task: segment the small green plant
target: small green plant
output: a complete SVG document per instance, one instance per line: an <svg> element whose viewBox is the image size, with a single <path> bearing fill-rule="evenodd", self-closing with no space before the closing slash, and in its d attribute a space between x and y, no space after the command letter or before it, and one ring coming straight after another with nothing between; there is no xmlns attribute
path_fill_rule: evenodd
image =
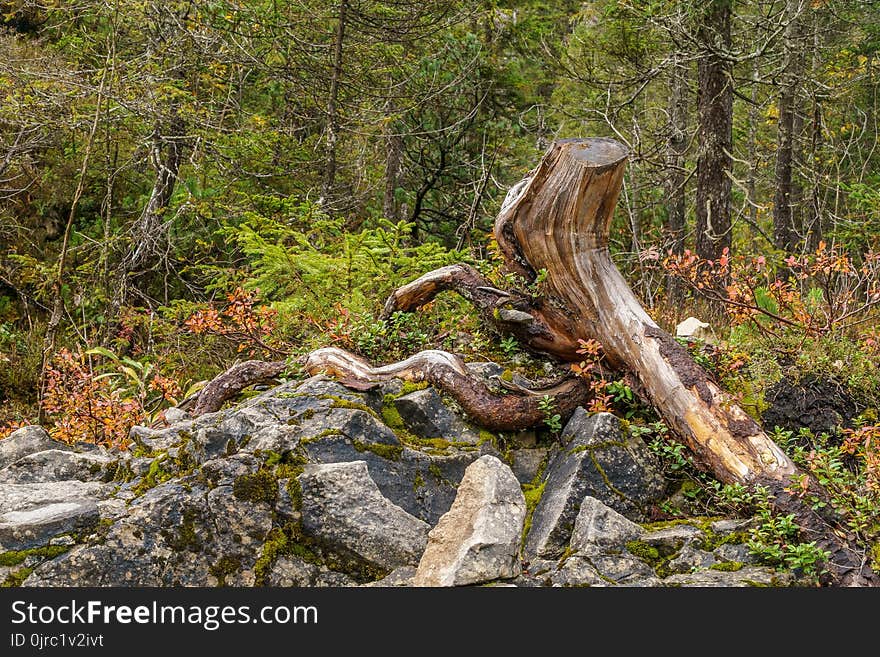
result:
<svg viewBox="0 0 880 657"><path fill-rule="evenodd" d="M400 312L395 312L389 318L377 320L369 317L355 324L349 336L360 353L369 358L386 358L397 355L403 356L422 349L430 342L430 336L419 324L420 318L415 314Z"/></svg>
<svg viewBox="0 0 880 657"><path fill-rule="evenodd" d="M769 491L763 487L757 487L754 493L750 493L751 501L756 505L758 517L761 521L759 525L751 529L747 545L752 553L756 555L766 564L795 571L817 582L820 576L826 572L824 565L831 553L823 550L813 542L804 543L800 541L801 530L793 514L777 514L771 508Z"/></svg>
<svg viewBox="0 0 880 657"><path fill-rule="evenodd" d="M499 344L502 350L507 356L511 356L516 353L519 349L519 344L515 337L511 336L507 336L501 340Z"/></svg>
<svg viewBox="0 0 880 657"><path fill-rule="evenodd" d="M555 398L549 395L544 395L538 402L538 406L544 417L543 423L554 433L558 433L562 428L561 415L555 412L556 408Z"/></svg>

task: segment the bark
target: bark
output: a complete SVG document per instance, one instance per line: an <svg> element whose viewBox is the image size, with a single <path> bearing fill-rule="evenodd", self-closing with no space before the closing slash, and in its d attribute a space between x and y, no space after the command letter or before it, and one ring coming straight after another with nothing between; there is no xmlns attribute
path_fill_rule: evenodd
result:
<svg viewBox="0 0 880 657"><path fill-rule="evenodd" d="M480 425L495 431L516 431L541 424L546 417L538 402L546 395L553 398L555 412L560 414L563 421L567 420L578 406L584 405L589 397L589 388L582 379L571 378L546 388L534 389L517 388L508 394L494 394L477 376L470 372L459 356L439 350L423 351L403 361L382 367L373 367L366 361L343 350L335 348L324 348L311 352L303 368L312 375L323 373L335 376L345 385L359 390L370 389L379 382L396 378L415 383L426 382L450 394L468 415L479 420Z"/></svg>
<svg viewBox="0 0 880 657"><path fill-rule="evenodd" d="M676 59L673 64L669 103L669 134L667 140L666 161L668 172L666 181L667 214L665 228L672 252L678 254L683 253L686 221L686 206L685 193L686 175L684 166L687 147L687 86L685 65Z"/></svg>
<svg viewBox="0 0 880 657"><path fill-rule="evenodd" d="M182 401L177 407L184 409L189 408L190 416L197 417L203 414L220 410L225 402L236 397L243 390L253 385L270 382L279 376L286 368L286 363L282 361L262 361L252 360L236 364L204 386L197 394Z"/></svg>
<svg viewBox="0 0 880 657"><path fill-rule="evenodd" d="M327 113L327 140L325 150L326 164L322 195L326 203L332 203L335 186L335 182L337 159L337 145L339 133L338 99L343 67L344 42L348 16L349 0L341 0L338 9L337 29L333 46L333 57Z"/></svg>
<svg viewBox="0 0 880 657"><path fill-rule="evenodd" d="M698 123L699 154L697 166L696 199L697 232L696 239L696 253L703 258L716 259L731 245L731 180L729 176L731 171L733 95L731 66L726 56L731 44L731 0L708 0L705 17L699 31L699 37L704 51L698 63Z"/></svg>
<svg viewBox="0 0 880 657"><path fill-rule="evenodd" d="M798 131L797 102L800 79L803 68L803 53L799 45L800 0L788 0L786 10L788 22L784 36L785 61L778 101L778 131L775 170L775 190L773 215L774 237L774 245L782 251L791 252L797 248L801 232L798 217L799 186L794 178L795 142Z"/></svg>
<svg viewBox="0 0 880 657"><path fill-rule="evenodd" d="M383 201L383 214L389 221L398 222L398 209L396 199L396 193L399 183L399 177L401 164L402 140L401 136L395 132L394 125L390 113L390 106L386 110L385 140L386 148L385 179L385 185Z"/></svg>

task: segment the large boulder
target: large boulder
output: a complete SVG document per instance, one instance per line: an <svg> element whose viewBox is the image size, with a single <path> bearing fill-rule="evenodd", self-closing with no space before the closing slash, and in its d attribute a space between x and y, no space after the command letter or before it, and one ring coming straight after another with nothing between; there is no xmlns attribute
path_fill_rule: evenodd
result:
<svg viewBox="0 0 880 657"><path fill-rule="evenodd" d="M349 557L384 575L400 566L417 564L426 544L429 527L427 523L411 515L384 497L371 477L364 461L308 466L298 478L302 493L302 531L344 558Z"/></svg>
<svg viewBox="0 0 880 657"><path fill-rule="evenodd" d="M525 499L518 482L509 467L493 456L487 454L468 466L451 509L440 520L436 527L430 531L428 543L413 579L413 586L457 586L515 577L520 571L518 556L526 510Z"/></svg>

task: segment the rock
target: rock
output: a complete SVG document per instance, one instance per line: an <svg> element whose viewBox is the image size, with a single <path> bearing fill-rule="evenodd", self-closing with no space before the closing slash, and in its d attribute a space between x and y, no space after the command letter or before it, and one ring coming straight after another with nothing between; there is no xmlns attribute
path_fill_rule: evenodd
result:
<svg viewBox="0 0 880 657"><path fill-rule="evenodd" d="M710 531L720 535L726 535L737 532L744 532L755 526L755 519L724 519L713 521L709 526Z"/></svg>
<svg viewBox="0 0 880 657"><path fill-rule="evenodd" d="M399 566L416 564L426 544L429 526L385 498L369 475L366 462L356 462L306 466L305 471L298 477L302 492L302 531L330 550L344 557L351 557L376 571L386 573Z"/></svg>
<svg viewBox="0 0 880 657"><path fill-rule="evenodd" d="M481 583L503 578L513 578L520 572L518 555L526 509L524 497L518 482L508 466L494 456L484 455L468 466L451 508L431 531L427 545L418 566L413 582L413 586L456 586Z"/></svg>
<svg viewBox="0 0 880 657"><path fill-rule="evenodd" d="M58 449L50 449L27 455L10 464L0 472L0 484L15 483L42 483L68 480L91 481L99 481L105 477L106 468L115 460L108 456L92 453L79 453Z"/></svg>
<svg viewBox="0 0 880 657"><path fill-rule="evenodd" d="M680 551L679 554L668 562L669 569L674 573L689 573L694 571L707 569L717 562L713 554L686 544Z"/></svg>
<svg viewBox="0 0 880 657"><path fill-rule="evenodd" d="M576 554L565 560L558 570L550 579L554 586L658 586L662 583L649 566L636 557L624 553L622 554L595 554L589 557Z"/></svg>
<svg viewBox="0 0 880 657"><path fill-rule="evenodd" d="M547 448L522 448L513 451L513 459L512 470L520 483L528 483L533 481L537 475L548 454Z"/></svg>
<svg viewBox="0 0 880 657"><path fill-rule="evenodd" d="M16 430L0 441L0 471L12 463L24 457L41 451L58 449L70 451L71 447L50 438L45 429L38 425L29 425Z"/></svg>
<svg viewBox="0 0 880 657"><path fill-rule="evenodd" d="M304 587L313 586L319 573L318 566L294 557L281 557L276 560L267 578L267 585L275 587Z"/></svg>
<svg viewBox="0 0 880 657"><path fill-rule="evenodd" d="M582 552L594 554L601 548L618 548L624 546L627 541L634 540L646 532L643 528L607 506L597 499L588 496L584 498L574 525L570 542L570 548L576 552Z"/></svg>
<svg viewBox="0 0 880 657"><path fill-rule="evenodd" d="M45 545L49 539L59 534L85 529L96 525L100 519L96 501L89 498L46 504L24 510L12 511L0 515L0 550L22 550Z"/></svg>
<svg viewBox="0 0 880 657"><path fill-rule="evenodd" d="M412 581L416 572L416 568L411 566L403 566L396 569L383 578L379 580L365 584L366 587L407 587L412 585Z"/></svg>
<svg viewBox="0 0 880 657"><path fill-rule="evenodd" d="M685 546L705 537L702 531L695 527L685 524L680 524L650 532L645 533L640 537L640 541L651 547L655 548L663 555L672 555L680 550Z"/></svg>
<svg viewBox="0 0 880 657"><path fill-rule="evenodd" d="M716 548L713 552L714 557L721 562L749 564L758 562L759 557L751 552L747 546L742 544L726 543Z"/></svg>
<svg viewBox="0 0 880 657"><path fill-rule="evenodd" d="M428 438L439 438L452 442L459 442L471 444L477 444L480 438L479 433L467 426L465 422L446 406L437 392L432 386L394 399L393 403L407 429L419 437Z"/></svg>
<svg viewBox="0 0 880 657"><path fill-rule="evenodd" d="M695 317L691 316L680 322L676 327L676 337L699 339L708 344L716 344L718 340L709 324L700 320Z"/></svg>
<svg viewBox="0 0 880 657"><path fill-rule="evenodd" d="M95 482L83 482L73 480L45 483L7 484L0 486L0 515L13 511L26 510L45 505L68 502L72 500L93 499L97 500L109 497L112 492L112 486Z"/></svg>
<svg viewBox="0 0 880 657"><path fill-rule="evenodd" d="M566 560L558 570L552 573L549 579L552 586L563 587L604 587L609 586L609 582L602 577L588 558L573 556Z"/></svg>
<svg viewBox="0 0 880 657"><path fill-rule="evenodd" d="M189 418L189 415L187 411L176 407L171 407L164 410L164 418L167 423L172 424L183 421Z"/></svg>
<svg viewBox="0 0 880 657"><path fill-rule="evenodd" d="M666 484L654 456L641 440L623 432L619 419L607 412L589 416L583 408L578 408L563 431L562 439L564 447L553 456L547 469L544 492L533 513L531 528L525 544L525 553L530 559L537 556L550 558L559 557L568 543L583 499L589 495L629 518L637 520L644 518L644 509L664 496Z"/></svg>
<svg viewBox="0 0 880 657"><path fill-rule="evenodd" d="M703 570L692 573L676 574L662 579L663 586L690 587L741 587L764 586L788 586L794 583L790 575L775 572L771 569L754 566L746 566L737 571Z"/></svg>
<svg viewBox="0 0 880 657"><path fill-rule="evenodd" d="M236 495L236 486L221 486L207 490L195 475L157 485L130 504L126 515L113 523L99 543L74 547L70 552L40 566L25 581L24 586L252 586L255 582L254 567L272 524L272 506L266 501Z"/></svg>

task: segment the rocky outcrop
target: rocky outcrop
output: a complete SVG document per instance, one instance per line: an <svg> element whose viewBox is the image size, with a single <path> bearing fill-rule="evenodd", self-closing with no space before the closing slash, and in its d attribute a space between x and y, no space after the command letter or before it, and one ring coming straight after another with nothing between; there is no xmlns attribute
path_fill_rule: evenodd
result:
<svg viewBox="0 0 880 657"><path fill-rule="evenodd" d="M744 543L752 521L731 519L676 522L661 527L643 524L648 511L661 499L665 485L649 450L611 415L576 412L559 439L534 431L498 436L476 431L431 389L414 391L397 380L371 391L354 392L322 376L269 389L234 407L192 419L179 412L167 427L134 427L128 450L55 442L40 427L25 427L0 442L0 584L32 586L447 586L472 585L551 586L712 586L791 585L793 581L758 563ZM419 425L405 415L409 403L424 404L438 430L416 435ZM482 365L486 377L499 377L498 366ZM527 512L523 487L531 491L532 513Z"/></svg>
<svg viewBox="0 0 880 657"><path fill-rule="evenodd" d="M518 556L526 510L525 499L519 484L509 467L493 456L486 455L471 464L466 470L453 505L430 533L428 543L413 579L413 586L458 586L514 577L520 573Z"/></svg>

